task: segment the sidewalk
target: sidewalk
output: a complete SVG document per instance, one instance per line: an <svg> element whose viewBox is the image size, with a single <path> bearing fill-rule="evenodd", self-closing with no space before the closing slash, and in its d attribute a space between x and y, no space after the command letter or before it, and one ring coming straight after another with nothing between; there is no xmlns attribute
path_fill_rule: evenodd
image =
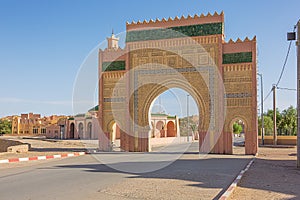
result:
<svg viewBox="0 0 300 200"><path fill-rule="evenodd" d="M53 159L58 158L62 158L78 156L85 155L85 152L75 152L73 153L69 153L57 154L51 155L47 154L43 156L40 155L28 157L20 157L12 158L1 160L0 159L0 164L7 163L25 162L28 161L45 160Z"/></svg>
<svg viewBox="0 0 300 200"><path fill-rule="evenodd" d="M247 171L229 199L233 200L238 199L252 200L261 199L300 199L300 192L299 188L300 182L300 169L296 169L296 147L288 148L280 148L264 147L260 147L258 155L250 169Z"/></svg>

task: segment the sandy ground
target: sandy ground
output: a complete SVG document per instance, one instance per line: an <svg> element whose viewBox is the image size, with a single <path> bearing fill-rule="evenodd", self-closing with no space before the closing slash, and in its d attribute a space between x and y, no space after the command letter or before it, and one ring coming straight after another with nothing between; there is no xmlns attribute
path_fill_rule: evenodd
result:
<svg viewBox="0 0 300 200"><path fill-rule="evenodd" d="M12 158L16 158L29 157L35 156L52 155L66 153L84 151L87 149L92 148L97 148L97 141L92 141L70 140L46 140L46 141L38 139L25 139L17 137L0 137L3 139L12 139L16 141L20 141L24 143L28 143L31 144L31 148L29 152L27 153L14 153L4 152L0 153L0 160Z"/></svg>
<svg viewBox="0 0 300 200"><path fill-rule="evenodd" d="M258 156L249 170L245 174L230 198L231 200L242 199L248 200L265 199L279 200L280 199L300 199L300 169L296 169L296 153L297 151L295 147L289 148L282 148L260 147Z"/></svg>

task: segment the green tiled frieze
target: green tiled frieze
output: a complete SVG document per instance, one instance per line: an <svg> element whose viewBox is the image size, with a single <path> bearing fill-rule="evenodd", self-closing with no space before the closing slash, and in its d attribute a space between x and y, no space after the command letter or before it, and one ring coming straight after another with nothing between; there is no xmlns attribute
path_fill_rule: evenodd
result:
<svg viewBox="0 0 300 200"><path fill-rule="evenodd" d="M223 32L223 23L209 23L207 24L201 24L185 26L173 27L168 28L164 29L153 29L147 30L131 31L127 32L126 37L126 42L134 42L138 41L155 40L165 39L176 38L184 37L203 36L209 35L222 34Z"/></svg>
<svg viewBox="0 0 300 200"><path fill-rule="evenodd" d="M114 61L112 62L103 62L102 65L102 71L114 71L125 70L125 61Z"/></svg>
<svg viewBox="0 0 300 200"><path fill-rule="evenodd" d="M235 53L223 54L223 62L221 63L226 64L243 63L248 62L252 62L252 52L238 52L240 53Z"/></svg>

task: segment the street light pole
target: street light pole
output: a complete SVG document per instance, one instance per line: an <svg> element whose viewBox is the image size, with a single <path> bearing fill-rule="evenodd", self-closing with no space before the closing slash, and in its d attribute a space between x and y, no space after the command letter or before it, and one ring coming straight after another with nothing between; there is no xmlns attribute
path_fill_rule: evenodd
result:
<svg viewBox="0 0 300 200"><path fill-rule="evenodd" d="M262 127L261 125L262 130L261 131L262 141L262 145L264 145L264 117L263 113L264 114L263 99L263 75L259 73L256 73L260 76L261 82L261 119Z"/></svg>
<svg viewBox="0 0 300 200"><path fill-rule="evenodd" d="M189 142L189 96L190 96L188 93L187 98L187 142Z"/></svg>

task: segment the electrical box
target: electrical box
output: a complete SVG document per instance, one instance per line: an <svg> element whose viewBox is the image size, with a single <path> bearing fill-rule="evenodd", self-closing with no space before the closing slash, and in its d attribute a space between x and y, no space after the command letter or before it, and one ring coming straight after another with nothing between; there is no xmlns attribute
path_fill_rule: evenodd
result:
<svg viewBox="0 0 300 200"><path fill-rule="evenodd" d="M295 40L296 40L296 33L294 32L291 32L287 33L287 39L288 41Z"/></svg>

